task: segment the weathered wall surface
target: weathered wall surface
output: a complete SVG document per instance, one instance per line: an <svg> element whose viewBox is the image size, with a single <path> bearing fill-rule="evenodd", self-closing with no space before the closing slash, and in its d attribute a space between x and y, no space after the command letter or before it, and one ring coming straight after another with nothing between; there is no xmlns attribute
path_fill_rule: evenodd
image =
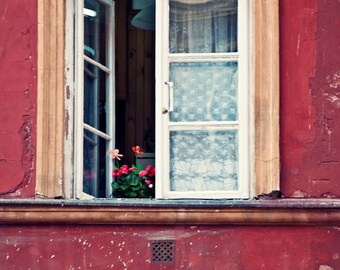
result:
<svg viewBox="0 0 340 270"><path fill-rule="evenodd" d="M339 33L340 21L340 2L332 0L291 1L283 0L280 4L280 41L281 95L281 162L282 166L281 185L284 195L299 197L329 197L340 196L340 64L340 37Z"/></svg>
<svg viewBox="0 0 340 270"><path fill-rule="evenodd" d="M282 0L280 4L280 13L281 123L281 187L285 196L318 197L340 196L339 166L340 156L340 96L339 92L340 82L339 50L340 36L337 32L339 25L340 2L332 0ZM37 88L36 77L37 49L37 0L0 0L0 169L0 197L33 197L35 177L36 115L36 92Z"/></svg>
<svg viewBox="0 0 340 270"><path fill-rule="evenodd" d="M149 269L243 269L312 269L325 270L340 269L340 227L300 227L174 226L16 226L1 225L0 230L0 269L7 269ZM340 196L340 96L339 92L340 80L339 52L340 2L335 0L280 0L281 107L281 187L285 196ZM0 197L33 197L35 176L36 114L37 12L36 0L0 0ZM165 265L150 264L151 255L150 242L160 237L175 240L174 264Z"/></svg>
<svg viewBox="0 0 340 270"><path fill-rule="evenodd" d="M33 197L34 193L35 169L36 118L36 96L37 82L36 78L37 54L37 7L36 0L0 0L0 197Z"/></svg>
<svg viewBox="0 0 340 270"><path fill-rule="evenodd" d="M234 270L281 269L279 270L306 269L330 270L340 269L339 228L321 227L322 228L302 227L248 227L169 226L136 226L132 227L122 226L82 226L78 227L70 226L61 227L45 226L40 227L30 226L13 226L11 227L0 227L0 261L1 269L46 269L50 270L103 269L127 270L153 269ZM174 262L170 264L150 264L152 258L151 241L160 238L165 239L175 239Z"/></svg>
<svg viewBox="0 0 340 270"><path fill-rule="evenodd" d="M339 92L340 82L339 49L340 37L338 33L339 25L340 2L332 0L316 0L304 1L280 0L281 110L281 186L285 196L317 197L328 196L340 196L339 166L340 154L340 96ZM36 112L37 14L37 0L0 0L0 169L0 197L30 197L34 195L36 128Z"/></svg>

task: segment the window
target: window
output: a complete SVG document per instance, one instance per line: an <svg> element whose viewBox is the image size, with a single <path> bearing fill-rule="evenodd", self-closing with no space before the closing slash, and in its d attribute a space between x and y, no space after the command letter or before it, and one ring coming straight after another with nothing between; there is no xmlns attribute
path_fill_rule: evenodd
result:
<svg viewBox="0 0 340 270"><path fill-rule="evenodd" d="M157 22L161 21L156 31L158 53L156 61L157 101L156 116L158 113L158 132L156 138L158 149L156 156L158 173L161 183L157 182L157 196L161 198L249 198L249 142L249 127L248 114L250 89L248 85L249 49L248 12L247 1L225 0L211 1L169 0L169 10L166 1L157 4Z"/></svg>
<svg viewBox="0 0 340 270"><path fill-rule="evenodd" d="M77 53L76 64L76 68L77 74L75 86L76 90L75 97L76 104L75 137L75 185L77 192L77 196L81 198L86 194L96 197L110 197L111 191L111 180L112 162L108 159L106 154L108 150L113 148L114 142L114 134L113 130L114 124L114 70L113 66L114 60L114 30L113 26L114 16L114 1L92 0L76 1L76 19L77 27L75 33L77 37L76 42L76 49Z"/></svg>
<svg viewBox="0 0 340 270"><path fill-rule="evenodd" d="M157 197L162 198L245 198L278 188L279 159L278 140L278 2L273 0L259 1L216 1L200 0L190 5L191 1L169 0L169 10L165 1L157 2L156 33L157 44L156 75L157 167ZM91 12L85 14L81 1L56 1L54 5L39 5L39 57L38 126L37 191L50 197L61 195L67 198L79 197L80 193L106 198L110 192L110 162L94 164L82 157L88 153L93 157L105 154L106 149L114 147L115 133L114 101L114 79L114 53L113 31L114 2L106 0L84 1L84 7ZM212 186L187 173L189 165L198 169L197 173L209 175L201 160L197 159L197 155L207 159L214 180ZM210 91L214 91L227 98L223 101L215 98L206 91L200 90L212 76L217 81L227 78ZM88 164L101 169L108 177L99 185L100 172L85 171L86 175L96 180L89 186L83 179L83 174ZM225 190L221 190L218 173L228 176ZM217 165L222 162L230 166L228 172L221 171ZM200 99L209 100L210 106L200 107ZM105 85L103 89L95 94L86 90L97 89ZM209 47L199 48L201 38ZM229 147L227 158L219 153ZM59 90L64 84L64 103ZM106 121L99 121L98 116L105 113ZM204 145L203 149L195 148L198 142ZM253 166L248 159L254 154ZM184 73L192 80L183 80ZM193 88L197 89L197 94L190 92ZM81 29L86 29L87 36L83 34ZM252 65L254 72L247 72ZM181 95L184 89L189 95ZM189 159L180 157L185 153ZM83 84L82 92L77 89ZM194 148L198 153L190 153ZM194 79L194 75L203 74ZM82 134L88 137L84 141ZM219 25L227 26L227 30ZM101 52L96 54L98 47ZM209 28L215 31L205 31ZM220 114L220 109L226 113ZM247 46L251 42L253 47Z"/></svg>

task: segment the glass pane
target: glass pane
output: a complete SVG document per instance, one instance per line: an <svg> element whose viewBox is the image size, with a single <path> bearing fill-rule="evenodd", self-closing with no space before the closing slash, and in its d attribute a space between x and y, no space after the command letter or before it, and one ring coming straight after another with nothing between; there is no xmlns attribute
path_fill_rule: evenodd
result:
<svg viewBox="0 0 340 270"><path fill-rule="evenodd" d="M108 75L95 66L85 61L84 64L84 122L89 125L103 132L106 132L106 108L106 101L107 79Z"/></svg>
<svg viewBox="0 0 340 270"><path fill-rule="evenodd" d="M170 120L174 122L187 121L185 122L202 121L233 121L237 120L237 101L238 69L237 62L219 62L215 63L194 62L190 63L170 63L170 79L174 85L174 110L170 114Z"/></svg>
<svg viewBox="0 0 340 270"><path fill-rule="evenodd" d="M84 3L84 54L89 57L98 62L106 66L108 65L108 40L109 18L109 7L103 4L96 0L85 0Z"/></svg>
<svg viewBox="0 0 340 270"><path fill-rule="evenodd" d="M170 43L170 53L216 53L237 52L237 0L208 0L204 1L196 0L170 0L170 31L169 35Z"/></svg>
<svg viewBox="0 0 340 270"><path fill-rule="evenodd" d="M237 180L238 176L238 142L236 129L227 131L174 131L170 132L170 169L171 191L202 191L237 190L238 186Z"/></svg>
<svg viewBox="0 0 340 270"><path fill-rule="evenodd" d="M106 165L107 141L92 133L84 129L84 147L83 170L83 191L86 193L96 197L106 197Z"/></svg>

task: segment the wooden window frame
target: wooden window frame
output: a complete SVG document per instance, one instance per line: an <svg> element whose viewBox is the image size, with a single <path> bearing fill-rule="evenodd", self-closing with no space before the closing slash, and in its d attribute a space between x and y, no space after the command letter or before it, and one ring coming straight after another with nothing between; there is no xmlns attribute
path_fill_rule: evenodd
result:
<svg viewBox="0 0 340 270"><path fill-rule="evenodd" d="M72 107L74 91L72 83L69 79L73 71L73 62L70 57L70 52L65 50L65 44L72 42L67 37L66 33L69 29L69 16L65 12L72 1L48 0L38 0L38 61L37 142L36 193L45 197L55 197L62 196L67 199L73 197L71 181L73 173L72 144L74 128L71 120L74 112ZM254 160L251 177L254 184L251 188L253 196L262 193L268 193L279 188L279 52L279 17L278 8L279 0L253 0L250 14L253 24L252 32L253 46L252 50L253 72L253 94L254 110L253 114Z"/></svg>
<svg viewBox="0 0 340 270"><path fill-rule="evenodd" d="M74 102L75 106L74 117L74 144L70 146L74 148L73 163L73 179L70 178L68 182L73 181L74 191L74 197L81 199L94 199L92 195L88 194L83 191L83 146L84 130L89 130L92 134L96 134L100 138L105 139L108 149L113 148L115 138L114 133L114 127L108 124L115 122L114 107L114 101L115 97L114 93L115 83L115 78L114 57L111 52L114 51L114 13L114 3L109 0L96 0L109 9L108 16L110 23L108 27L106 40L108 48L107 63L104 65L88 57L84 53L84 13L83 15L84 3L81 1L67 1L70 3L75 3L75 7L68 6L69 21L66 23L69 25L76 25L75 29L70 29L68 35L67 39L75 39L73 46L66 45L66 50L71 57L73 51L75 67L75 78L70 77L67 81L71 80L75 88L80 91L74 91ZM84 61L90 63L108 76L107 80L106 99L106 106L107 116L106 123L108 127L106 131L102 132L89 125L84 122L84 92L79 90L84 90ZM113 165L111 160L106 159L106 176L108 180L111 173ZM107 179L106 184L106 197L109 197L112 192L111 187ZM75 15L74 20L72 17L73 11Z"/></svg>
<svg viewBox="0 0 340 270"><path fill-rule="evenodd" d="M36 195L46 197L55 197L64 196L65 185L64 176L64 135L67 130L67 114L64 110L64 94L65 92L64 77L65 25L65 5L64 1L54 0L38 0L38 74L37 109L37 147L36 170Z"/></svg>
<svg viewBox="0 0 340 270"><path fill-rule="evenodd" d="M170 34L169 1L165 1L159 3L156 7L156 21L159 22L156 26L156 146L156 157L157 177L160 177L161 183L156 180L156 198L165 199L198 199L202 198L211 199L246 199L250 198L250 164L253 159L250 155L254 140L249 138L250 131L249 113L252 106L249 101L251 98L250 92L249 75L252 72L250 67L252 66L250 55L251 46L250 33L250 29L252 25L251 16L249 19L250 6L247 1L237 1L237 52L203 53L173 53L169 52L170 42L169 38ZM230 190L223 189L219 190L195 190L177 191L170 188L172 182L169 176L170 166L170 133L174 131L202 131L237 131L236 145L237 151L237 188ZM238 80L236 89L237 95L237 116L235 120L213 121L194 121L192 122L183 120L175 121L170 120L169 113L163 113L165 107L170 112L169 104L170 103L170 84L173 85L173 82L169 82L171 76L170 68L171 64L182 63L195 63L203 62L216 63L237 63ZM172 91L177 91L171 87Z"/></svg>

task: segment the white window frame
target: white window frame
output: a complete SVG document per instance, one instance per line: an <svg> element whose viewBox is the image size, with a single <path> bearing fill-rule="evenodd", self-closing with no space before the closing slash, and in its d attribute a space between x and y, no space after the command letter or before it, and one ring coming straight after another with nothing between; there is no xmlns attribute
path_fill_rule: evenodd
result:
<svg viewBox="0 0 340 270"><path fill-rule="evenodd" d="M253 146L253 139L250 139L250 121L249 113L253 111L249 108L252 103L250 98L252 95L249 83L250 52L250 30L249 5L248 1L238 1L238 53L188 54L169 54L169 0L157 2L156 7L156 98L156 165L157 171L156 198L210 198L214 199L223 198L250 198L250 169L253 159L250 154ZM194 123L170 123L168 113L162 113L163 109L169 103L168 92L166 82L169 82L169 62L178 62L195 61L209 61L213 62L222 61L226 62L231 61L238 61L238 121L211 122L207 123L200 122ZM238 143L239 151L238 170L238 191L222 191L178 192L170 190L169 167L169 134L171 130L195 129L220 130L237 129L239 138Z"/></svg>
<svg viewBox="0 0 340 270"><path fill-rule="evenodd" d="M38 81L37 98L37 140L36 173L36 196L47 198L63 197L67 199L75 198L75 193L73 188L74 172L74 115L75 111L74 102L75 89L74 84L74 47L74 26L75 0L51 0L49 2L38 0L38 60L37 77ZM251 47L250 84L253 96L249 96L252 110L250 114L250 142L254 141L254 147L250 143L251 148L250 152L254 160L250 162L250 191L251 197L279 189L280 173L279 126L279 0L249 0L249 18Z"/></svg>
<svg viewBox="0 0 340 270"><path fill-rule="evenodd" d="M115 116L114 104L115 98L115 87L114 50L115 52L114 43L114 1L106 0L96 0L109 7L108 39L108 48L107 67L84 55L84 5L83 1L73 1L74 7L74 21L75 29L73 34L75 41L74 45L75 63L75 69L74 88L78 90L74 91L75 100L74 103L74 113L75 117L74 126L74 169L73 188L75 192L74 197L81 199L90 199L94 197L83 192L83 147L84 129L88 130L102 138L108 141L107 146L107 150L114 148L115 136L114 130ZM105 133L98 130L84 123L84 60L90 63L98 68L108 74L108 85L106 95L106 109L109 108L109 112L107 113L106 124L107 129ZM111 187L111 173L113 166L112 161L106 156L101 157L106 160L106 197L109 198L112 192Z"/></svg>

